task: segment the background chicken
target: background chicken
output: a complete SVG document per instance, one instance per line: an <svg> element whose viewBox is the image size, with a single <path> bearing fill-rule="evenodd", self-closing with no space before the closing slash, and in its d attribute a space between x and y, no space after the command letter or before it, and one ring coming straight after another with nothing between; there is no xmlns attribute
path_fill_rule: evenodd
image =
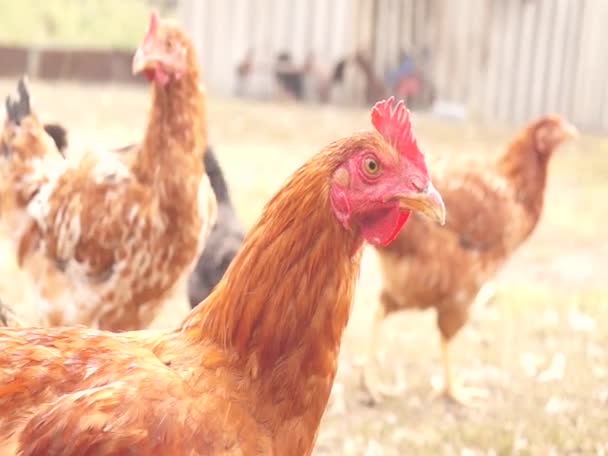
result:
<svg viewBox="0 0 608 456"><path fill-rule="evenodd" d="M210 234L193 270L188 279L187 290L190 306L193 307L206 298L224 274L240 247L245 233L244 227L237 215L231 199L229 189L219 162L211 146L207 146L204 155L204 167L217 203L216 219ZM112 151L127 158L136 151L138 146L130 145Z"/></svg>
<svg viewBox="0 0 608 456"><path fill-rule="evenodd" d="M24 163L32 169L14 170L15 179L28 183L27 193L15 204L27 207L29 222L19 241L19 260L35 279L40 295L40 313L49 325L82 324L114 330L134 329L147 326L155 316L164 300L183 287L215 219L216 201L204 171L202 154L206 145L205 102L199 83L199 71L192 43L177 26L169 22L161 23L153 12L145 37L133 60L133 72L143 72L152 83L152 106L142 144L126 160L116 154L89 152L76 162L62 161L52 173L31 158L33 153L55 147L53 141L27 109L18 116L9 115L4 143L11 162ZM43 267L28 260L40 250L49 260Z"/></svg>
<svg viewBox="0 0 608 456"><path fill-rule="evenodd" d="M0 450L4 454L121 454L127 451L143 454L310 454L335 376L342 334L348 319L358 272L363 241L385 245L393 240L414 208L441 222L446 217L443 202L429 181L425 162L412 134L408 114L402 103L393 112L390 101L376 105L371 120L378 131L365 131L332 143L301 167L268 203L221 282L202 305L194 308L178 330L129 332L117 334L84 328L0 329Z"/></svg>
<svg viewBox="0 0 608 456"><path fill-rule="evenodd" d="M53 140L57 149L61 155L65 158L65 151L68 146L68 140L67 131L62 125L53 123L44 124L44 130Z"/></svg>
<svg viewBox="0 0 608 456"><path fill-rule="evenodd" d="M389 390L380 385L372 361L376 351L380 324L387 314L407 308L436 308L438 325L441 335L441 349L444 371L444 393L450 398L463 403L486 395L484 391L459 387L454 383L449 360L448 344L467 321L471 304L483 285L495 275L499 268L523 241L527 239L537 225L542 211L547 174L547 166L555 148L563 141L574 134L577 130L557 115L547 115L529 124L515 137L504 153L494 161L478 161L451 163L444 161L434 169L434 180L446 203L447 223L441 227L427 222L424 218L413 216L405 233L399 236L390 246L377 248L383 277L382 290L371 329L368 358L363 377L364 384L376 401Z"/></svg>
<svg viewBox="0 0 608 456"><path fill-rule="evenodd" d="M188 282L188 291L190 303L193 307L206 298L222 277L241 246L245 231L243 226L237 215L232 202L228 186L217 158L211 148L208 148L204 156L206 172L218 204L216 222L212 229L195 269L190 276Z"/></svg>
<svg viewBox="0 0 608 456"><path fill-rule="evenodd" d="M219 162L212 148L208 145L204 154L204 167L217 202L217 211L214 225L194 268L188 279L188 298L192 308L206 298L222 277L238 251L244 238L245 230L237 215L231 199L229 189ZM112 150L126 159L135 153L138 147L137 145L129 145Z"/></svg>
<svg viewBox="0 0 608 456"><path fill-rule="evenodd" d="M2 219L3 226L15 242L19 242L24 230L31 219L27 211L27 204L43 185L48 184L51 174L64 166L64 150L67 146L67 133L64 128L59 125L44 125L43 129L39 129L39 133L36 138L36 147L28 147L23 141L19 144L13 144L19 149L20 154L13 154L9 147L21 128L29 128L33 125L40 126L39 119L30 111L30 98L25 79L20 79L18 85L16 98L8 96L6 100L6 109L7 115L1 138L2 158L0 162L1 188L0 194L1 198L0 215Z"/></svg>

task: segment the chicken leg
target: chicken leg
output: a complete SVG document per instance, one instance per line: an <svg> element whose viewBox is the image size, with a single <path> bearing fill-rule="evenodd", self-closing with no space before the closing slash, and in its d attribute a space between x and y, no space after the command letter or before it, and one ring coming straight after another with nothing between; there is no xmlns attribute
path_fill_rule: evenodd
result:
<svg viewBox="0 0 608 456"><path fill-rule="evenodd" d="M449 340L444 336L442 334L441 341L441 349L444 378L444 386L442 392L444 397L458 404L466 406L476 405L475 402L482 400L488 397L488 392L483 389L464 387L460 385L456 385L454 382L449 355Z"/></svg>

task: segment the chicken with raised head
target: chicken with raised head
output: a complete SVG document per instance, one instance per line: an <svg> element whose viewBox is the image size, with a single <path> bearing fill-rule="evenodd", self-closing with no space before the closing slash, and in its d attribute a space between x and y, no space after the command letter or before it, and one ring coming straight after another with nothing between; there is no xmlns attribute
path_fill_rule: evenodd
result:
<svg viewBox="0 0 608 456"><path fill-rule="evenodd" d="M107 454L234 455L310 455L336 374L341 338L350 314L364 240L375 245L390 244L414 210L423 212L436 221L444 221L445 207L428 176L425 160L414 139L407 110L402 103L392 110L392 99L375 105L371 119L377 131L364 131L331 143L297 170L265 207L221 281L205 301L193 309L176 330L151 330L115 333L80 327L0 329L0 453L9 456Z"/></svg>
<svg viewBox="0 0 608 456"><path fill-rule="evenodd" d="M406 231L387 247L377 247L383 278L382 289L372 323L366 363L363 372L363 383L374 401L380 401L384 395L396 392L381 384L373 361L377 350L380 324L387 315L403 309L435 309L441 338L441 348L444 376L444 395L462 404L470 404L485 397L488 393L480 389L462 387L454 382L449 356L448 344L468 320L471 305L476 299L485 284L492 279L506 260L530 235L539 221L542 210L549 162L555 148L568 138L576 134L576 129L557 115L546 115L528 124L497 159L444 162L434 168L433 180L444 198L447 212L447 223L441 227L427 222L424 218L413 216Z"/></svg>
<svg viewBox="0 0 608 456"><path fill-rule="evenodd" d="M178 290L183 290L216 217L216 201L203 167L203 154L206 147L205 96L199 84L199 69L193 44L175 23L160 20L153 12L144 38L133 59L133 73L143 73L152 84L152 104L142 144L126 157L106 152L87 152L78 161L62 160L52 169L43 165L39 155L48 156L44 151L54 147L54 143L29 108L13 115L9 112L3 144L10 162L24 165L13 173L13 180L25 187L14 204L26 209L27 220L18 240L18 261L34 278L40 297L36 302L39 314L46 324L54 326L79 324L116 331L144 328L153 320L165 301ZM47 263L29 261L43 251Z"/></svg>

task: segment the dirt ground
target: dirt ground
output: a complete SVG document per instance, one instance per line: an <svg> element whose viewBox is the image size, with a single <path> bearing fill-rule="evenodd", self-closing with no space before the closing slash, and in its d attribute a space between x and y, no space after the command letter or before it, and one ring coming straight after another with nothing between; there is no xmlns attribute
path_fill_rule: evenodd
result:
<svg viewBox="0 0 608 456"><path fill-rule="evenodd" d="M367 339L371 304L377 297L380 279L373 250L366 251L355 306L344 340L339 370L314 455L507 455L608 454L608 284L606 275L608 244L605 227L608 219L608 138L584 136L560 149L551 165L546 210L536 233L512 258L498 278L498 294L489 304L473 310L472 320L452 345L456 374L468 385L486 388L491 394L480 408L461 408L432 397L441 380L438 337L433 313L406 312L386 320L378 360L383 379L403 389L401 395L370 408L359 389L359 364ZM368 111L213 98L209 100L210 137L223 166L240 216L249 225L290 172L328 141L369 125ZM69 127L73 152L89 145L99 147L123 145L140 138L148 99L144 88L106 85L85 86L65 83L53 84L32 81L33 103L44 120L58 120ZM497 153L515 129L491 125L457 124L414 113L414 128L419 141L430 158L449 155ZM34 317L26 283L17 269L9 242L0 241L0 296L28 318ZM186 299L169 303L153 326L172 326L187 313ZM12 91L14 81L0 81L0 95Z"/></svg>

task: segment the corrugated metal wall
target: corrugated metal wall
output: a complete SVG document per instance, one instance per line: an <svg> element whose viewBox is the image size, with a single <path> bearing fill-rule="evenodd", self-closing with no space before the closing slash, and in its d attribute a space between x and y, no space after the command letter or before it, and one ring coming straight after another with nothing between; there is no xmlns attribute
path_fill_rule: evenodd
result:
<svg viewBox="0 0 608 456"><path fill-rule="evenodd" d="M270 68L278 51L289 50L296 61L301 61L311 49L329 65L358 49L364 49L372 55L377 75L382 78L389 68L397 64L400 48L428 46L433 58L432 72L439 98L465 105L469 114L488 121L496 120L519 123L543 112L556 111L565 115L581 128L608 131L608 40L604 39L603 28L608 22L608 0L180 0L180 17L192 33L199 48L206 81L212 90L222 93L232 93L235 86L235 67L249 49L253 47L258 62L268 66L268 72L261 71L254 91L267 95L272 86Z"/></svg>
<svg viewBox="0 0 608 456"><path fill-rule="evenodd" d="M251 48L254 52L258 76L266 68L269 74L276 55L285 49L291 53L295 61L302 61L309 52L314 51L323 61L334 62L348 51L356 31L352 5L358 3L348 0L181 0L179 18L190 31L198 47L207 86L221 93L233 93L236 81L235 67ZM271 90L258 78L258 90L263 91ZM268 76L267 86L271 84L272 77Z"/></svg>

